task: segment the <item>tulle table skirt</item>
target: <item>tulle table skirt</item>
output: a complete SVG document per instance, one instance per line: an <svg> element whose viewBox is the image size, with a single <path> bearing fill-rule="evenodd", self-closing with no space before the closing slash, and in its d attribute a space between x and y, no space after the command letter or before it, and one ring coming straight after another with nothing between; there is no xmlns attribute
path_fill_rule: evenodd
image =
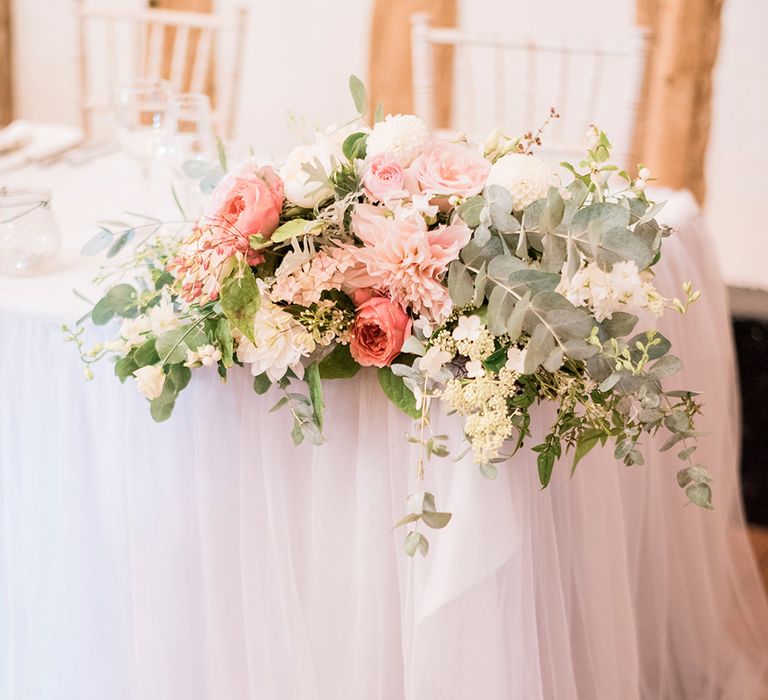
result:
<svg viewBox="0 0 768 700"><path fill-rule="evenodd" d="M734 362L724 293L700 220L687 209L684 232L666 247L658 285L673 294L685 278L704 288L704 296L684 319L670 314L660 324L686 365L674 383L706 392L698 458L713 472L714 512L688 507L675 481L678 459L657 451L664 437L644 439L646 465L626 469L606 450L588 455L571 479L569 462L558 463L550 488L539 489L534 456L524 451L502 468L496 481L485 480L469 457L430 462L426 486L454 516L446 530L429 532L431 553L410 559L402 552L403 531L391 527L406 511L405 496L414 485L416 449L404 439L411 423L381 395L374 372L326 384L326 445L292 447L288 415L268 412L280 394L255 395L245 370L233 372L226 387L204 371L181 397L171 421L156 426L133 385L119 386L107 364L86 384L72 346L65 345L54 319L3 310L0 321L0 698L11 700L602 700L757 700L768 696L768 611L746 538L738 484L738 417ZM436 430L450 434L455 456L462 452L457 419L439 415ZM534 439L544 426L550 410L541 406L534 419Z"/></svg>

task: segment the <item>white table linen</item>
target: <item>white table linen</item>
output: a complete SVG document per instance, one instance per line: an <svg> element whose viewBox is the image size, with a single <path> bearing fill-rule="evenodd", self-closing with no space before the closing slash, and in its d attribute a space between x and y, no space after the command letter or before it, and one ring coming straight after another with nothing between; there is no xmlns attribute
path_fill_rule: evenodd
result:
<svg viewBox="0 0 768 700"><path fill-rule="evenodd" d="M688 507L675 483L676 457L655 451L664 437L644 440L646 465L629 469L617 464L608 450L588 456L571 479L567 459L557 465L550 488L540 491L533 456L524 451L490 483L469 460L431 462L426 485L455 517L445 531L429 531L431 554L409 560L401 551L402 530L392 532L414 478L415 452L403 437L411 424L379 392L373 372L327 384L326 446L293 448L285 413L268 414L278 395L255 396L246 371L235 371L225 388L212 371L192 381L170 421L156 426L131 382L121 387L105 364L87 384L73 348L63 343L57 323L75 320L84 305L68 290L86 287L95 265L75 253L94 231L91 222L137 206L138 192L122 156L113 156L80 169L61 167L17 174L54 189L54 208L66 233L65 270L45 278L0 281L0 698L18 700L448 700L759 699L768 691L768 611L746 538L738 488L738 413L734 362L725 297L702 220L686 195L675 195L668 217L683 225L679 238L668 241L659 271L659 287L671 295L690 277L705 293L684 319L670 313L660 324L686 365L674 384L705 391L698 457L714 473L714 512ZM437 430L450 433L458 454L459 423L438 415ZM540 434L547 408L538 411L533 432Z"/></svg>

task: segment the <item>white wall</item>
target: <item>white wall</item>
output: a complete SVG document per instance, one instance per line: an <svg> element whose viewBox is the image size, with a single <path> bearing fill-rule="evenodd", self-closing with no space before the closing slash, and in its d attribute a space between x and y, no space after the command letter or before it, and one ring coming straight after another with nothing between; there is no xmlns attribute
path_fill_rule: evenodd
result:
<svg viewBox="0 0 768 700"><path fill-rule="evenodd" d="M280 156L299 138L287 127L289 113L306 117L310 126L344 122L352 115L346 80L352 72L364 77L367 73L369 21L373 0L286 0L277 3L249 0L251 24L242 83L240 137L261 154ZM763 36L768 23L768 3L751 0L729 0L725 4L720 59L717 71L714 117L708 168L709 190L707 213L716 236L721 267L730 284L768 288L768 225L761 205L768 190L768 69L768 45ZM13 0L16 59L16 104L19 116L43 121L76 122L76 50L73 0ZM546 27L547 34L586 33L623 31L633 19L635 0L539 0L535 5L525 0L461 0L461 24L474 29L497 28L527 22L534 34L537 27ZM141 0L91 0L102 4L130 6L141 4ZM226 10L240 0L218 0L220 9Z"/></svg>

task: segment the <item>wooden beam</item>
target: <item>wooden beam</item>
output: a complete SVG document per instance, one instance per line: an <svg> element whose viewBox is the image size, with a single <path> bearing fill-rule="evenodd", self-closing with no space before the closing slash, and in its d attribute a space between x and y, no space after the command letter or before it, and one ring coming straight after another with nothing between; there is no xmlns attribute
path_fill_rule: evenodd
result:
<svg viewBox="0 0 768 700"><path fill-rule="evenodd" d="M380 101L386 113L408 113L413 112L411 62L411 16L418 12L427 12L432 26L455 26L457 19L457 0L375 0L371 25L371 40L369 74L369 90L373 108ZM453 54L451 46L435 48L434 60L436 83L435 123L439 127L449 127L452 102Z"/></svg>
<svg viewBox="0 0 768 700"><path fill-rule="evenodd" d="M4 126L12 120L12 61L10 0L0 0L0 126Z"/></svg>
<svg viewBox="0 0 768 700"><path fill-rule="evenodd" d="M649 28L651 37L633 143L634 160L646 164L662 185L691 191L702 204L706 195L705 166L712 111L712 76L717 57L720 36L722 0L638 0L637 17L639 23Z"/></svg>

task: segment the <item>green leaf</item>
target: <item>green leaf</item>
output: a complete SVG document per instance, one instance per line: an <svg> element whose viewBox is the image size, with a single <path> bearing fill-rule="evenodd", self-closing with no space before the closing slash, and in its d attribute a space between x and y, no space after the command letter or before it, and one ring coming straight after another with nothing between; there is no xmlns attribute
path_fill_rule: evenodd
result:
<svg viewBox="0 0 768 700"><path fill-rule="evenodd" d="M403 411L412 418L417 419L421 417L421 412L416 406L416 401L414 395L407 387L402 378L394 374L389 367L383 367L378 370L378 380L384 392L391 401Z"/></svg>
<svg viewBox="0 0 768 700"><path fill-rule="evenodd" d="M611 319L606 319L600 323L600 326L609 338L616 338L623 337L631 333L638 321L638 317L632 314L621 312L614 312Z"/></svg>
<svg viewBox="0 0 768 700"><path fill-rule="evenodd" d="M139 367L133 356L133 352L125 357L118 360L115 364L114 373L122 383L128 378L132 376L133 374Z"/></svg>
<svg viewBox="0 0 768 700"><path fill-rule="evenodd" d="M106 258L111 258L117 255L135 236L135 229L129 229L122 232L112 244L109 248L106 254Z"/></svg>
<svg viewBox="0 0 768 700"><path fill-rule="evenodd" d="M364 84L356 75L351 75L349 79L349 88L351 93L355 108L360 116L364 116L368 108L368 101L367 92Z"/></svg>
<svg viewBox="0 0 768 700"><path fill-rule="evenodd" d="M665 355L651 365L648 371L651 376L658 379L673 375L680 371L683 367L682 361L677 357L673 355Z"/></svg>
<svg viewBox="0 0 768 700"><path fill-rule="evenodd" d="M323 414L325 405L324 403L322 383L318 363L312 363L305 369L305 379L309 388L309 394L312 405L314 418L319 429L322 430L323 426Z"/></svg>
<svg viewBox="0 0 768 700"><path fill-rule="evenodd" d="M547 450L540 453L537 457L537 464L539 477L542 488L546 488L550 482L555 460L554 452Z"/></svg>
<svg viewBox="0 0 768 700"><path fill-rule="evenodd" d="M220 317L217 323L215 331L216 340L218 341L222 355L222 363L226 369L234 365L234 343L231 331L231 322L225 317Z"/></svg>
<svg viewBox="0 0 768 700"><path fill-rule="evenodd" d="M119 284L109 289L105 297L107 303L111 308L115 314L122 316L131 316L135 315L135 308L137 301L137 292L131 285L125 284Z"/></svg>
<svg viewBox="0 0 768 700"><path fill-rule="evenodd" d="M366 155L366 148L367 134L363 132L356 132L347 136L342 145L342 152L347 159L351 161L357 159L364 159Z"/></svg>
<svg viewBox="0 0 768 700"><path fill-rule="evenodd" d="M95 305L91 313L92 322L96 325L105 325L114 317L115 313L108 299L104 297Z"/></svg>
<svg viewBox="0 0 768 700"><path fill-rule="evenodd" d="M159 399L155 399L150 402L150 413L153 419L157 422L162 422L168 419L172 414L175 405L174 401L166 402L159 401Z"/></svg>
<svg viewBox="0 0 768 700"><path fill-rule="evenodd" d="M254 377L253 384L253 389L258 395L262 395L266 393L272 385L272 383L268 376L264 373Z"/></svg>
<svg viewBox="0 0 768 700"><path fill-rule="evenodd" d="M318 363L319 371L321 379L337 379L350 378L356 375L360 369L360 365L352 358L348 345L337 345L331 353Z"/></svg>
<svg viewBox="0 0 768 700"><path fill-rule="evenodd" d="M217 149L217 153L219 161L221 168L225 173L228 171L228 167L225 144L221 138L217 137L216 141Z"/></svg>
<svg viewBox="0 0 768 700"><path fill-rule="evenodd" d="M157 339L153 338L148 340L138 348L135 351L134 356L137 368L157 363L160 359L155 347Z"/></svg>
<svg viewBox="0 0 768 700"><path fill-rule="evenodd" d="M442 529L451 521L452 513L427 511L425 510L422 514L422 521L431 528L436 529Z"/></svg>
<svg viewBox="0 0 768 700"><path fill-rule="evenodd" d="M279 243L305 234L307 230L307 226L310 222L305 219L297 218L299 219L293 219L283 224L275 230L270 239L271 243Z"/></svg>
<svg viewBox="0 0 768 700"><path fill-rule="evenodd" d="M169 380L172 382L176 395L177 395L186 388L191 380L192 373L190 368L185 366L182 363L169 366L168 373L166 380L166 384Z"/></svg>
<svg viewBox="0 0 768 700"><path fill-rule="evenodd" d="M195 350L207 343L207 337L195 324L168 331L157 337L155 347L160 360L165 364L172 364L183 363L186 359L188 350Z"/></svg>
<svg viewBox="0 0 768 700"><path fill-rule="evenodd" d="M583 432L580 436L577 442L571 472L573 475L578 464L597 444L603 435L602 431L595 429L590 429Z"/></svg>
<svg viewBox="0 0 768 700"><path fill-rule="evenodd" d="M243 266L242 271L242 277L238 279L237 272L233 272L226 278L221 286L220 301L223 311L234 327L241 331L250 340L255 343L254 332L254 320L261 304L260 292L253 272L249 266Z"/></svg>
<svg viewBox="0 0 768 700"><path fill-rule="evenodd" d="M384 110L382 102L379 102L376 107L374 115L374 124L380 122L384 120Z"/></svg>

